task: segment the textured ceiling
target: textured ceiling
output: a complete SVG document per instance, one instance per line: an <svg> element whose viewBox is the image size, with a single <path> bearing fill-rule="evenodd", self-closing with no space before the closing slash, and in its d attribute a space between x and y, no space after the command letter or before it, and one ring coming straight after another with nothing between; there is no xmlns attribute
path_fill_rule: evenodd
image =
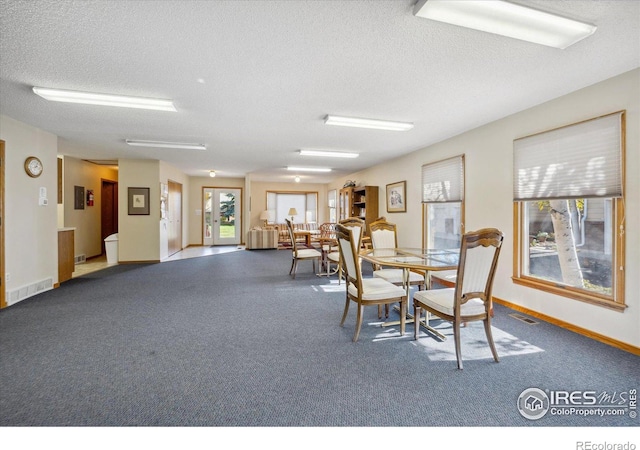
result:
<svg viewBox="0 0 640 450"><path fill-rule="evenodd" d="M250 174L253 180L292 181L294 175L283 168L288 165L327 166L335 169L328 177L302 175L304 182L324 182L393 158L640 66L640 1L550 1L538 0L525 3L598 25L597 33L564 51L414 17L413 0L159 1L124 1L0 0L0 113L60 136L59 153L85 159L149 158L163 160L189 174L203 176L212 168L222 177L242 177ZM30 92L33 86L173 99L178 113L161 112L48 102ZM325 126L321 119L328 114L414 122L412 131L396 132ZM124 144L125 139L201 142L209 145L207 151L133 148ZM355 160L325 160L301 157L295 153L301 147L357 151L362 155Z"/></svg>

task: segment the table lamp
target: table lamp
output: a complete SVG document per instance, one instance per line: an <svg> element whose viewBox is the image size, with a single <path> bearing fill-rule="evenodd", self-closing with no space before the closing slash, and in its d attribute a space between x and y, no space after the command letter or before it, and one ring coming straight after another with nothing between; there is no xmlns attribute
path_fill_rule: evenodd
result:
<svg viewBox="0 0 640 450"><path fill-rule="evenodd" d="M293 222L294 218L297 214L297 212L296 208L290 208L288 214L289 215L291 216L291 222Z"/></svg>
<svg viewBox="0 0 640 450"><path fill-rule="evenodd" d="M264 225L265 227L267 226L270 215L268 210L263 210L265 211L262 211L259 218L260 218L260 220L264 221Z"/></svg>

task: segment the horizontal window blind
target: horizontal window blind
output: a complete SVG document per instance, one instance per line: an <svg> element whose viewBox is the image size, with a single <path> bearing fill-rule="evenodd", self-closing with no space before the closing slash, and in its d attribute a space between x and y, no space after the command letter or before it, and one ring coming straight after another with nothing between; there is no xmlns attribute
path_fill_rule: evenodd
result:
<svg viewBox="0 0 640 450"><path fill-rule="evenodd" d="M623 192L622 179L622 122L623 112L613 114L546 132L514 140L514 201L595 197L621 197Z"/></svg>
<svg viewBox="0 0 640 450"><path fill-rule="evenodd" d="M460 155L452 158L428 164L422 165L422 203L447 202L458 202L463 201L464 195L464 155Z"/></svg>

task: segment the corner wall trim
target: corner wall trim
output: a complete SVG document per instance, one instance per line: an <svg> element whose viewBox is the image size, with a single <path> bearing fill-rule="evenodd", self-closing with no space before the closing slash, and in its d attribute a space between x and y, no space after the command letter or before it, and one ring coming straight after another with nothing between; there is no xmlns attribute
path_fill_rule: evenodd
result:
<svg viewBox="0 0 640 450"><path fill-rule="evenodd" d="M496 297L492 297L494 302L512 309L519 311L560 327L600 342L636 355L640 355L640 348L611 338L577 326L532 310Z"/></svg>

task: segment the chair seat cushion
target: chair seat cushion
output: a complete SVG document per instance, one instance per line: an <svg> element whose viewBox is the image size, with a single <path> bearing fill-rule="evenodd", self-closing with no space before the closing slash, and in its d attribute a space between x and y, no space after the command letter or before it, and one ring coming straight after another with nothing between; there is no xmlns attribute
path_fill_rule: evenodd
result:
<svg viewBox="0 0 640 450"><path fill-rule="evenodd" d="M381 269L373 272L373 276L381 278L391 283L398 284L403 282L403 269ZM409 279L410 283L424 283L424 277L414 272L410 271L409 274Z"/></svg>
<svg viewBox="0 0 640 450"><path fill-rule="evenodd" d="M299 259L306 258L320 258L322 254L318 251L314 249L302 249L297 251L297 256Z"/></svg>
<svg viewBox="0 0 640 450"><path fill-rule="evenodd" d="M332 252L328 254L327 253L327 258L331 261L335 262L339 262L340 257L340 253L338 252Z"/></svg>
<svg viewBox="0 0 640 450"><path fill-rule="evenodd" d="M405 289L390 283L380 278L363 278L362 281L363 290L362 297L363 300L379 300L387 298L392 298L401 297L406 295ZM357 297L358 293L357 287L351 283L348 288L349 295L350 294Z"/></svg>
<svg viewBox="0 0 640 450"><path fill-rule="evenodd" d="M431 276L432 280L445 282L455 284L457 279L457 270L446 270L444 271L435 271L431 272Z"/></svg>
<svg viewBox="0 0 640 450"><path fill-rule="evenodd" d="M451 316L454 316L454 302L455 288L449 288L445 289L439 289L420 291L415 293L413 297L414 302L421 306L423 305ZM468 316L472 316L485 313L485 308L484 303L479 299L475 298L470 300L461 306L461 317Z"/></svg>

